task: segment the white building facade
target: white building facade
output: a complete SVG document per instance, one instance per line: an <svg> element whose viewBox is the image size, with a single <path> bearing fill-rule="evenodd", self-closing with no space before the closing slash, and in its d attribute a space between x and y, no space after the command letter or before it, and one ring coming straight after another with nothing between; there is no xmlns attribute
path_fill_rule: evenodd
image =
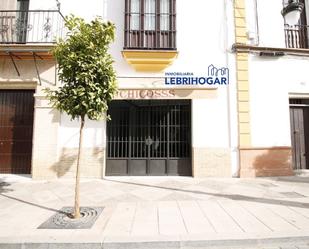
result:
<svg viewBox="0 0 309 249"><path fill-rule="evenodd" d="M63 17L71 13L90 20L98 15L116 24L116 40L112 45L110 51L114 58L118 81L119 92L110 106L111 121L87 121L82 152L82 173L83 177L100 178L107 176L141 175L158 176L172 175L202 177L236 177L292 175L293 169L306 170L309 166L306 160L306 151L309 147L307 125L308 120L306 99L309 95L309 83L306 69L308 62L308 38L306 26L306 10L303 14L301 29L286 31L281 13L283 6L282 0L275 0L270 3L263 0L220 0L215 2L195 0L194 4L184 0L94 0L84 1L62 0L59 13L56 1L15 1L1 0L0 44L0 113L2 117L0 124L0 173L31 173L34 179L45 179L74 176L79 126L77 121L70 121L69 117L51 108L42 91L46 87L55 88L61 85L57 78L56 62L49 52L53 45L53 36L64 36Z"/></svg>

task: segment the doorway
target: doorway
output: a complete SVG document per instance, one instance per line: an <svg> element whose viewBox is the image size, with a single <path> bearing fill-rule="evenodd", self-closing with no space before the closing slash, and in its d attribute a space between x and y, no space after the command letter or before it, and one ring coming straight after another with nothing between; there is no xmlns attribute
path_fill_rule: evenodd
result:
<svg viewBox="0 0 309 249"><path fill-rule="evenodd" d="M110 104L109 113L111 120L107 124L107 152L106 175L113 176L148 176L146 175L157 176L171 175L180 176L192 176L191 163L191 104L190 100L137 100L119 101L115 100Z"/></svg>
<svg viewBox="0 0 309 249"><path fill-rule="evenodd" d="M308 159L309 151L309 99L290 99L290 110L291 128L292 148L293 166L294 170L300 170L309 169L309 157Z"/></svg>
<svg viewBox="0 0 309 249"><path fill-rule="evenodd" d="M32 144L33 130L34 104L34 90L0 90L0 173L23 174L30 174L31 172Z"/></svg>

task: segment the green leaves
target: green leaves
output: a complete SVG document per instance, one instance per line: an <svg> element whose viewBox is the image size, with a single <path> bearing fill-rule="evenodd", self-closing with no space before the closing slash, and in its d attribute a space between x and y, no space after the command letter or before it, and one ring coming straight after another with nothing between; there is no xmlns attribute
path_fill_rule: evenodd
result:
<svg viewBox="0 0 309 249"><path fill-rule="evenodd" d="M53 91L49 89L45 90L50 101L53 107L70 115L72 119L83 116L87 116L90 120L98 120L103 118L108 108L108 102L111 101L117 89L116 80L116 74L112 66L113 60L111 56L108 52L109 44L115 39L115 25L109 22L104 23L99 17L87 24L82 18L75 17L72 15L66 18L66 26L69 30L66 40L58 40L57 45L52 51L58 63L58 75L63 84L59 89Z"/></svg>

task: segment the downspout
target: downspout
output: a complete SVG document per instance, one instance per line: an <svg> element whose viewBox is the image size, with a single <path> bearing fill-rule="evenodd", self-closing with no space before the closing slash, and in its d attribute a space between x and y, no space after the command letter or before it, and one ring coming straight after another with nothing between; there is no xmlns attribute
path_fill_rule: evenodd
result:
<svg viewBox="0 0 309 249"><path fill-rule="evenodd" d="M259 46L260 41L259 32L259 25L258 10L258 5L257 0L254 0L255 12L255 16L256 32L256 44L254 45Z"/></svg>
<svg viewBox="0 0 309 249"><path fill-rule="evenodd" d="M228 128L229 139L228 144L229 144L231 161L231 173L232 177L237 178L239 177L240 166L239 159L239 141L238 136L239 132L238 127L237 99L237 90L236 86L237 82L236 71L236 60L232 62L230 60L230 56L234 56L231 49L229 49L229 43L231 35L229 34L230 27L236 25L232 22L229 22L229 18L230 19L234 20L234 15L230 15L231 11L233 12L234 7L232 2L228 0L224 0L225 22L225 40L224 47L226 59L226 67L230 69L230 84L226 87L227 101ZM231 66L235 67L235 71Z"/></svg>
<svg viewBox="0 0 309 249"><path fill-rule="evenodd" d="M250 21L247 20L247 34L251 45L253 45L258 46L260 42L259 31L259 26L258 9L258 5L257 0L246 0L245 2L250 5L246 7L246 17L250 17Z"/></svg>

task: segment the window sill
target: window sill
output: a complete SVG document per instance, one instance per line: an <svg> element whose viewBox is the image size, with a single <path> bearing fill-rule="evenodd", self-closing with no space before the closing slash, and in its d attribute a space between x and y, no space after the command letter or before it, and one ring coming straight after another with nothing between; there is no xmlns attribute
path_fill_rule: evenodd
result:
<svg viewBox="0 0 309 249"><path fill-rule="evenodd" d="M177 57L178 56L178 52L177 51L165 50L158 50L160 51L154 50L125 50L121 52L123 56L127 61L136 71L147 72L160 72L162 71L172 64Z"/></svg>

